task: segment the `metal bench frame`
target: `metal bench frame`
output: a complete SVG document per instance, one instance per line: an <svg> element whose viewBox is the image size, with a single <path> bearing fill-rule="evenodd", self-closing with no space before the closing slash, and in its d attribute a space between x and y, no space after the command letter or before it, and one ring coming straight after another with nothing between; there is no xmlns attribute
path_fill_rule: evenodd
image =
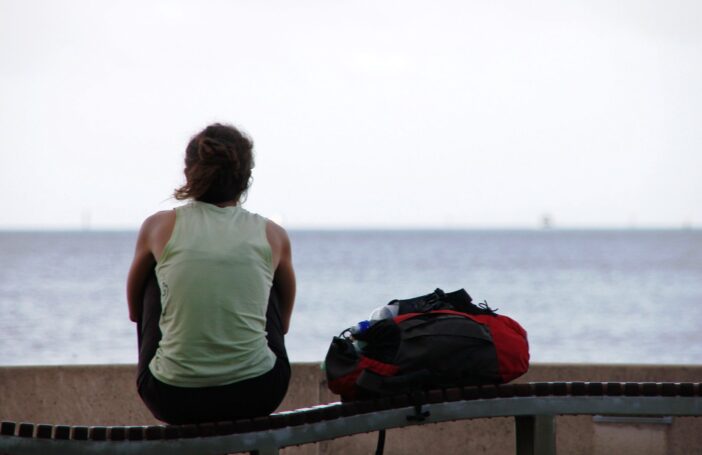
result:
<svg viewBox="0 0 702 455"><path fill-rule="evenodd" d="M192 455L233 453L253 451L261 455L277 454L281 447L311 443L356 434L415 425L477 418L514 417L516 429L516 453L520 455L556 454L555 417L561 415L658 416L702 416L701 387L699 383L560 383L536 383L442 389L357 402L336 403L274 414L269 417L238 421L196 425L170 426L96 427L37 425L26 423L3 422L0 433L0 455L61 454L161 454Z"/></svg>

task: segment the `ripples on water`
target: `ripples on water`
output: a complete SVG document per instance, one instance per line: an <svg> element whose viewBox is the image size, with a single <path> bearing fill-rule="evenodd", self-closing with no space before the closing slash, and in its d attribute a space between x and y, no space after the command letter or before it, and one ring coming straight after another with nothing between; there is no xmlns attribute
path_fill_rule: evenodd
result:
<svg viewBox="0 0 702 455"><path fill-rule="evenodd" d="M463 287L477 300L486 299L491 306L518 320L529 332L533 362L702 363L702 232L696 230L660 231L291 231L298 282L298 297L287 344L292 361L322 360L332 336L351 324L366 318L373 308L395 298L405 298L427 293L438 287L448 291ZM124 287L136 233L130 232L0 232L0 364L134 363L136 352L135 329L127 317Z"/></svg>

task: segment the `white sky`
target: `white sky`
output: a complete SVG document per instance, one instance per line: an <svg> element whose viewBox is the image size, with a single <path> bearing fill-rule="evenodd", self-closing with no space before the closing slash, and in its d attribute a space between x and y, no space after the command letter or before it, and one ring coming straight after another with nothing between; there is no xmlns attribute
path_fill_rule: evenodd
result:
<svg viewBox="0 0 702 455"><path fill-rule="evenodd" d="M257 156L256 179L245 207L279 220L287 227L537 227L543 214L549 213L558 227L700 226L702 217L702 2L661 0L589 1L281 1L134 0L114 2L87 0L0 0L0 228L136 228L149 213L176 205L169 195L181 181L183 152L188 138L213 120L240 126L254 137Z"/></svg>

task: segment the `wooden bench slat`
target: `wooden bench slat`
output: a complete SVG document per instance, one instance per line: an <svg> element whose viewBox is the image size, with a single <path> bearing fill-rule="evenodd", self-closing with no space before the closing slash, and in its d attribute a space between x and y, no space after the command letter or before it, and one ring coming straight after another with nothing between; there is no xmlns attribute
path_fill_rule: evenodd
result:
<svg viewBox="0 0 702 455"><path fill-rule="evenodd" d="M619 396L623 394L623 387L621 383L615 382L607 382L605 385L605 392L607 396Z"/></svg>
<svg viewBox="0 0 702 455"><path fill-rule="evenodd" d="M62 425L57 425L54 429L54 439L66 440L70 439L70 434L71 428L70 426Z"/></svg>
<svg viewBox="0 0 702 455"><path fill-rule="evenodd" d="M598 382L588 382L586 385L586 394L590 396L600 396L604 395L604 392L605 388L603 384Z"/></svg>
<svg viewBox="0 0 702 455"><path fill-rule="evenodd" d="M678 394L681 396L685 396L689 397L699 395L699 393L696 393L695 388L696 390L695 384L689 383L682 383L680 384L679 385ZM699 390L699 388L696 389Z"/></svg>
<svg viewBox="0 0 702 455"><path fill-rule="evenodd" d="M127 440L132 441L141 441L145 439L144 434L145 426L130 426L126 428L126 436Z"/></svg>
<svg viewBox="0 0 702 455"><path fill-rule="evenodd" d="M94 426L89 428L89 439L95 441L106 441L107 439L108 428L103 426Z"/></svg>
<svg viewBox="0 0 702 455"><path fill-rule="evenodd" d="M198 425L198 433L200 437L208 437L217 435L216 427L216 423L204 423Z"/></svg>
<svg viewBox="0 0 702 455"><path fill-rule="evenodd" d="M216 429L218 435L230 435L236 433L236 423L233 421L227 421L223 422L218 422Z"/></svg>
<svg viewBox="0 0 702 455"><path fill-rule="evenodd" d="M198 437L199 433L198 430L197 425L193 424L187 424L185 425L181 425L180 428L180 437L183 438L194 438Z"/></svg>
<svg viewBox="0 0 702 455"><path fill-rule="evenodd" d="M109 427L109 440L112 441L124 441L126 438L126 428L122 426L112 426L114 427Z"/></svg>
<svg viewBox="0 0 702 455"><path fill-rule="evenodd" d="M506 384L504 385L500 385L497 389L497 396L503 398L507 398L512 397L516 395L516 391L515 386L514 384Z"/></svg>
<svg viewBox="0 0 702 455"><path fill-rule="evenodd" d="M18 436L22 437L31 438L34 436L34 424L23 422L19 424L18 432Z"/></svg>
<svg viewBox="0 0 702 455"><path fill-rule="evenodd" d="M15 434L16 424L17 423L8 421L4 421L0 423L0 435L9 436L14 436Z"/></svg>
<svg viewBox="0 0 702 455"><path fill-rule="evenodd" d="M41 424L37 425L36 433L36 437L42 439L51 439L53 434L53 427L52 425L44 424Z"/></svg>
<svg viewBox="0 0 702 455"><path fill-rule="evenodd" d="M176 439L180 438L180 431L179 427L175 426L166 426L164 429L164 438L168 440Z"/></svg>
<svg viewBox="0 0 702 455"><path fill-rule="evenodd" d="M89 432L89 428L85 426L74 426L72 429L71 435L71 439L76 440L88 440Z"/></svg>

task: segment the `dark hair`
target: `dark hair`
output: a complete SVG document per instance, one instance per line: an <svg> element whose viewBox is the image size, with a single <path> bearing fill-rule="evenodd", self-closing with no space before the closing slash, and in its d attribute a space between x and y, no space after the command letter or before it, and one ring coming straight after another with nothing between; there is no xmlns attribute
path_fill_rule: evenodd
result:
<svg viewBox="0 0 702 455"><path fill-rule="evenodd" d="M184 174L187 182L173 193L177 200L191 199L211 203L220 203L239 199L248 189L251 181L251 172L254 166L253 147L253 141L233 126L216 123L207 127L191 139L186 149Z"/></svg>

